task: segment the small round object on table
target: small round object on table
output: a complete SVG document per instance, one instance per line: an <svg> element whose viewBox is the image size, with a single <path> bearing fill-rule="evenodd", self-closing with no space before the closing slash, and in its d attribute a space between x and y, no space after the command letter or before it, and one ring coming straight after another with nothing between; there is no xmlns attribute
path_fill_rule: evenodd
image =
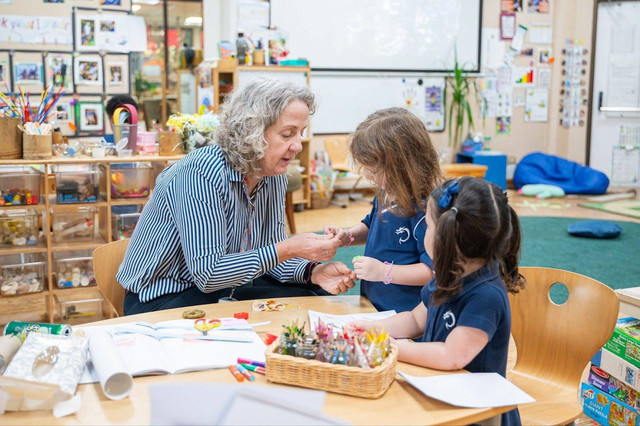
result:
<svg viewBox="0 0 640 426"><path fill-rule="evenodd" d="M186 319L196 319L203 318L207 315L206 314L203 310L197 309L189 309L191 310L187 310L182 313L182 317Z"/></svg>

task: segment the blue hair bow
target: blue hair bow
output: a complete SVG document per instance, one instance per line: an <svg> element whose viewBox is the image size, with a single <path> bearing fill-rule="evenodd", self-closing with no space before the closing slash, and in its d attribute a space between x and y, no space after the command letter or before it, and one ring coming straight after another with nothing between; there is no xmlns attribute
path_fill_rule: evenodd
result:
<svg viewBox="0 0 640 426"><path fill-rule="evenodd" d="M448 208L451 204L452 199L454 194L458 194L459 190L459 185L458 180L454 180L448 187L444 189L438 200L437 206L441 208Z"/></svg>

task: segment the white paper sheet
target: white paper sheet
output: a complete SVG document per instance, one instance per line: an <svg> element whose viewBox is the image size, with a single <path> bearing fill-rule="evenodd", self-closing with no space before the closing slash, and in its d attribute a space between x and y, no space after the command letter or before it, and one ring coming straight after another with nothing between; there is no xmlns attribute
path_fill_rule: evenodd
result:
<svg viewBox="0 0 640 426"><path fill-rule="evenodd" d="M531 88L526 90L526 95L525 114L524 118L526 122L546 122L548 119L548 100L549 96L548 89L544 88Z"/></svg>
<svg viewBox="0 0 640 426"><path fill-rule="evenodd" d="M482 28L482 66L486 68L499 68L503 63L503 58L505 50L505 44L500 39L500 30L497 28Z"/></svg>
<svg viewBox="0 0 640 426"><path fill-rule="evenodd" d="M137 16L119 14L101 13L103 14L85 15L77 14L75 23L76 25L76 50L81 51L97 51L119 52L126 53L131 52L144 51L147 47L146 27L143 17Z"/></svg>
<svg viewBox="0 0 640 426"><path fill-rule="evenodd" d="M72 45L72 39L71 18L67 17L54 17L32 16L10 15L4 15L0 21L0 42L6 42L30 44L59 44Z"/></svg>
<svg viewBox="0 0 640 426"><path fill-rule="evenodd" d="M529 42L533 44L552 44L552 28L551 24L538 23L534 24L530 24L529 29Z"/></svg>
<svg viewBox="0 0 640 426"><path fill-rule="evenodd" d="M446 374L428 377L418 377L398 372L406 381L427 396L447 403L456 406L470 408L480 408L510 406L535 402L533 398L503 377L496 373L476 373Z"/></svg>
<svg viewBox="0 0 640 426"><path fill-rule="evenodd" d="M318 312L310 310L308 311L309 317L309 323L313 328L320 318L327 325L331 324L336 328L342 329L347 323L359 320L366 320L370 321L384 319L392 316L396 314L395 310L378 312L346 315L337 315Z"/></svg>

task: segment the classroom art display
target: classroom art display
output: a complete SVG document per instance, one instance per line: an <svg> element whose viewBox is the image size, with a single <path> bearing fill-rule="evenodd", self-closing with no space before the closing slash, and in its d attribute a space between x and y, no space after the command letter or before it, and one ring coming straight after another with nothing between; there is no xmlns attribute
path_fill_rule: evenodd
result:
<svg viewBox="0 0 640 426"><path fill-rule="evenodd" d="M516 17L515 13L506 13L502 12L500 16L500 36L501 40L511 40L515 36L516 28Z"/></svg>
<svg viewBox="0 0 640 426"><path fill-rule="evenodd" d="M78 102L76 108L77 114L76 121L78 124L78 131L95 132L102 132L104 129L104 105L100 102Z"/></svg>
<svg viewBox="0 0 640 426"><path fill-rule="evenodd" d="M496 122L496 135L510 135L511 125L511 117L497 117Z"/></svg>
<svg viewBox="0 0 640 426"><path fill-rule="evenodd" d="M75 58L74 65L74 71L75 83L78 85L102 85L103 81L102 68L102 57L95 55L97 56L79 56Z"/></svg>
<svg viewBox="0 0 640 426"><path fill-rule="evenodd" d="M19 85L29 85L38 84L43 81L42 76L42 65L38 63L34 62L16 62L14 66L14 84Z"/></svg>
<svg viewBox="0 0 640 426"><path fill-rule="evenodd" d="M538 48L538 59L540 64L548 64L552 62L552 48L550 47L546 47L542 48Z"/></svg>
<svg viewBox="0 0 640 426"><path fill-rule="evenodd" d="M526 90L525 113L525 122L546 122L548 119L548 89L544 88L531 88Z"/></svg>
<svg viewBox="0 0 640 426"><path fill-rule="evenodd" d="M48 84L51 84L55 87L63 87L66 92L73 92L72 79L72 54L65 54L49 53L46 57L45 64L46 62L46 69Z"/></svg>
<svg viewBox="0 0 640 426"><path fill-rule="evenodd" d="M68 45L72 45L72 30L71 19L68 17L44 17L13 15L4 15L0 21L0 42L4 42L28 44L45 44Z"/></svg>
<svg viewBox="0 0 640 426"><path fill-rule="evenodd" d="M534 67L513 67L513 74L512 74L514 86L519 87L531 87L536 85L535 77L536 73Z"/></svg>
<svg viewBox="0 0 640 426"><path fill-rule="evenodd" d="M121 6L121 0L100 0L100 5L105 6Z"/></svg>
<svg viewBox="0 0 640 426"><path fill-rule="evenodd" d="M71 104L72 100L69 98L61 98L55 106L56 113L49 122L60 129L63 135L74 135L76 130L74 105Z"/></svg>
<svg viewBox="0 0 640 426"><path fill-rule="evenodd" d="M9 86L10 83L9 78L10 73L9 72L9 66L8 61L4 60L0 60L0 86L4 89Z"/></svg>
<svg viewBox="0 0 640 426"><path fill-rule="evenodd" d="M523 1L525 0L500 0L501 2L501 11L504 12L521 12L523 7Z"/></svg>
<svg viewBox="0 0 640 426"><path fill-rule="evenodd" d="M126 63L110 63L107 67L108 78L107 82L109 86L119 86L124 85L124 76L126 68Z"/></svg>
<svg viewBox="0 0 640 426"><path fill-rule="evenodd" d="M146 26L142 17L123 14L113 13L101 13L93 15L76 15L76 50L81 51L104 51L126 53L133 51L144 51L146 47Z"/></svg>
<svg viewBox="0 0 640 426"><path fill-rule="evenodd" d="M527 12L532 13L538 13L549 14L550 0L528 0Z"/></svg>
<svg viewBox="0 0 640 426"><path fill-rule="evenodd" d="M444 90L444 81L442 86L431 86L425 88L425 125L429 131L443 131L445 126L444 108L442 99Z"/></svg>

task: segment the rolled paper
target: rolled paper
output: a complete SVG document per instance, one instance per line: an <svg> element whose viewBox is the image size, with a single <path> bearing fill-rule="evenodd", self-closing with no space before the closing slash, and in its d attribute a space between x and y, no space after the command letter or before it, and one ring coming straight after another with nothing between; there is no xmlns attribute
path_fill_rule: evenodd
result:
<svg viewBox="0 0 640 426"><path fill-rule="evenodd" d="M89 349L93 365L97 373L103 393L110 399L117 400L127 397L131 391L133 386L133 380L119 354L113 341L108 333L104 331L98 331L90 335L89 342Z"/></svg>
<svg viewBox="0 0 640 426"><path fill-rule="evenodd" d="M20 347L22 343L20 339L15 335L0 336L0 374L2 374L13 357Z"/></svg>

